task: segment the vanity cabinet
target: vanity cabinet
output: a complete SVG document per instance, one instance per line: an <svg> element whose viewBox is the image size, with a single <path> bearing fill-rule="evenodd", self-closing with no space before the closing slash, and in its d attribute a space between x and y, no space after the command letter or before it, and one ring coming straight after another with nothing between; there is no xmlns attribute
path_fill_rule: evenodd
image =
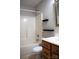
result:
<svg viewBox="0 0 79 59"><path fill-rule="evenodd" d="M42 48L43 46L42 55L42 59L59 59L59 46L54 44L52 44L46 41L42 40Z"/></svg>

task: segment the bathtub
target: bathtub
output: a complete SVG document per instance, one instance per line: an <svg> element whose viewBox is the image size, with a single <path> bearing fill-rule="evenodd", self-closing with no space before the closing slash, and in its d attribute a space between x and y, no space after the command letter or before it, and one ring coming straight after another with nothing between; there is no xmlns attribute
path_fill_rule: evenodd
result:
<svg viewBox="0 0 79 59"><path fill-rule="evenodd" d="M20 47L20 59L29 59L29 56L35 55L34 54L32 50L34 47L39 45L41 43L31 43L33 44L29 44L25 46ZM32 56L32 58L32 59L34 58ZM30 58L30 59L31 59L31 58Z"/></svg>

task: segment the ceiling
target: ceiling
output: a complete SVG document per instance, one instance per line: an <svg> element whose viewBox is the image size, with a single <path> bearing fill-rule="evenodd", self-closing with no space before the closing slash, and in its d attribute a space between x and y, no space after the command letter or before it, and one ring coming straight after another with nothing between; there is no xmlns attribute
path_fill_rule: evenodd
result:
<svg viewBox="0 0 79 59"><path fill-rule="evenodd" d="M35 7L43 0L20 0L20 5L22 6L26 6L34 8Z"/></svg>

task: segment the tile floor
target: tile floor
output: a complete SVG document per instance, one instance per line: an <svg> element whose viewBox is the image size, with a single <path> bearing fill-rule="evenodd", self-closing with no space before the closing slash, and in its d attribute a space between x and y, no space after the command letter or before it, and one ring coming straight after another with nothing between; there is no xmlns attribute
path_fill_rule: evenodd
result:
<svg viewBox="0 0 79 59"><path fill-rule="evenodd" d="M36 59L36 54L31 54L33 55L29 55L21 56L21 58L19 59ZM38 59L40 59L39 57ZM42 58L41 57L41 59L42 59Z"/></svg>

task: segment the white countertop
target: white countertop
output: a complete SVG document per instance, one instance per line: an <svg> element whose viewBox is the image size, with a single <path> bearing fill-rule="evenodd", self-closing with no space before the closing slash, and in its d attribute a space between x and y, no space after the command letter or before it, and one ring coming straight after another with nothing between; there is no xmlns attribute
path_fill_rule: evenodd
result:
<svg viewBox="0 0 79 59"><path fill-rule="evenodd" d="M45 38L41 39L43 40L56 45L59 45L59 37L47 37L49 38Z"/></svg>

